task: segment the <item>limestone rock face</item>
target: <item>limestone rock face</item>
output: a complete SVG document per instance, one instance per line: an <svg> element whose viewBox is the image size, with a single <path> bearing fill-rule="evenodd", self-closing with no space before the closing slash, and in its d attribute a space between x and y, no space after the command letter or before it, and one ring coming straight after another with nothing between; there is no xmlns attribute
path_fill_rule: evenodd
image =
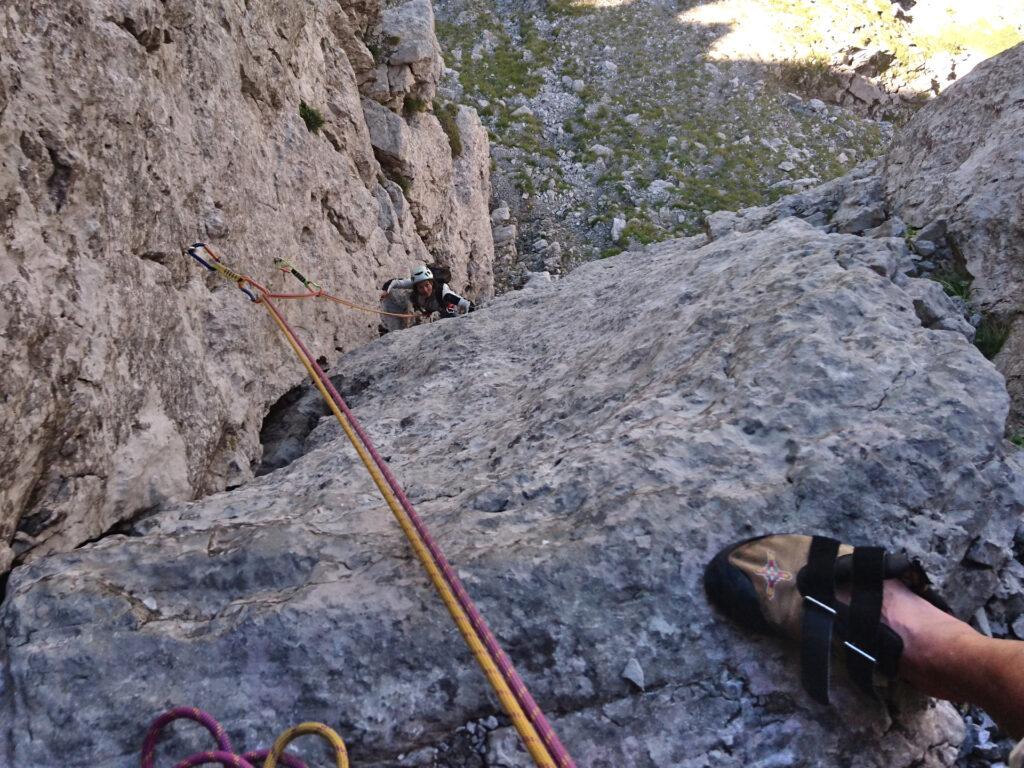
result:
<svg viewBox="0 0 1024 768"><path fill-rule="evenodd" d="M912 226L924 227L944 218L947 235L973 277L972 298L981 309L1010 322L1024 313L1024 43L979 65L972 73L949 88L942 96L921 110L901 133L886 160L887 193L892 207ZM1010 428L1024 427L1024 376L1020 366L1021 322L1017 322L1006 347L1009 353L999 356L998 365L1007 378L1014 404Z"/></svg>
<svg viewBox="0 0 1024 768"><path fill-rule="evenodd" d="M437 158L451 158L454 152L449 138L435 114L428 111L402 115L364 97L363 107L372 145L385 172L403 186L417 232L434 257L452 268L453 281L458 286L467 286L470 293L479 294L478 284L493 285L494 244L490 226L489 202L485 192L489 187L489 160L487 135L474 109L460 107L453 120L461 149L450 162L439 162Z"/></svg>
<svg viewBox="0 0 1024 768"><path fill-rule="evenodd" d="M940 218L947 219L947 234L955 240L975 281L972 288L986 309L1015 313L1024 311L1024 43L979 65L972 73L949 88L942 96L922 109L899 135L886 160L887 191L893 207L910 225L921 228Z"/></svg>
<svg viewBox="0 0 1024 768"><path fill-rule="evenodd" d="M407 97L426 104L435 97L443 66L439 45L434 32L434 15L430 0L411 0L383 11L379 47L384 53L383 60L374 71L373 83L365 91L371 97L396 110L404 106Z"/></svg>
<svg viewBox="0 0 1024 768"><path fill-rule="evenodd" d="M381 15L377 0L200 4L178 0L33 2L12 0L0 12L0 363L0 474L0 572L7 570L15 553L29 555L71 548L143 509L236 484L250 476L262 414L302 375L260 308L247 305L238 291L183 259L181 247L199 239L218 245L233 265L278 289L288 284L271 266L272 257L284 254L337 294L374 305L381 281L407 272L411 262L444 257L464 283L455 287L478 297L492 290L487 199L489 195L486 136L473 133L473 149L454 160L446 145L419 159L413 180L421 205L445 211L445 230L432 233L417 224L400 187L382 176L364 119L360 87L370 88L375 61L364 40L380 33ZM287 309L318 355L332 356L376 336L376 318L326 305L302 302ZM434 41L429 66L409 54L407 65L425 90L439 64ZM422 0L411 22L421 43L431 37L429 4ZM299 116L301 101L321 114L324 124L314 133ZM401 8L388 12L389 24L402 24ZM483 185L453 192L442 184Z"/></svg>
<svg viewBox="0 0 1024 768"><path fill-rule="evenodd" d="M1001 376L959 332L935 328L937 297L906 289L887 239L825 232L791 216L750 232L733 231L706 245L699 237L584 265L558 282L531 281L529 291L505 295L475 314L389 335L342 357L334 375L545 709L580 766L733 766L799 764L904 767L953 765L964 727L953 707L900 694L891 715L837 681L835 709L819 708L800 690L795 649L786 643L752 637L713 615L700 586L703 566L720 547L742 536L786 530L828 533L848 541L902 548L919 557L964 618L995 596L1020 593L1023 568L1012 553L1024 496L1024 467L1002 438L1008 400ZM466 722L492 722L482 732L487 765L526 766L511 735L491 719L498 706L339 429L298 397L294 406L308 433L286 435L304 456L238 489L161 511L119 536L16 568L1 610L0 761L10 765L132 766L146 721L169 704L188 702L217 713L239 743L257 745L294 720L322 719L349 739L354 764L368 766L480 765L439 761ZM643 674L643 688L622 675L633 659ZM210 315L238 318L237 306L211 306ZM931 306L927 325L917 304Z"/></svg>

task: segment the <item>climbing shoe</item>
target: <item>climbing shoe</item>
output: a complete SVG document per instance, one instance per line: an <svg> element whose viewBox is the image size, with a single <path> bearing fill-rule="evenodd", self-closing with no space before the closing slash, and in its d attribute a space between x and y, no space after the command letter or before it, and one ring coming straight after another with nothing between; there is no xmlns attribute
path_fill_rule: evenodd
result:
<svg viewBox="0 0 1024 768"><path fill-rule="evenodd" d="M745 540L722 549L704 570L704 588L711 603L721 612L740 625L754 631L784 635L800 642L802 684L814 700L828 704L831 652L835 647L845 656L847 672L856 686L874 697L876 678L894 679L904 646L900 636L881 621L884 579L900 579L913 591L949 613L948 605L930 589L928 579L921 566L904 555L888 553L881 547L854 547L823 536L771 534ZM850 594L848 604L837 599L836 590Z"/></svg>

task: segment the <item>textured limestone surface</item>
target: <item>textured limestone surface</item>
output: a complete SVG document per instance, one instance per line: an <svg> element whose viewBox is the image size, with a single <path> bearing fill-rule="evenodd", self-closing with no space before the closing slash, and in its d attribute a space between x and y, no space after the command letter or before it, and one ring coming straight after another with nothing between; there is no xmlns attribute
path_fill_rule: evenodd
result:
<svg viewBox="0 0 1024 768"><path fill-rule="evenodd" d="M1024 311L1024 43L986 61L919 112L897 138L885 161L886 188L893 209L910 225L921 228L940 218L947 219L947 235L954 239L975 281L971 288L987 310L1017 313Z"/></svg>
<svg viewBox="0 0 1024 768"><path fill-rule="evenodd" d="M739 537L767 531L807 531L903 549L920 558L964 618L991 599L1022 589L1012 545L1024 503L1024 467L1002 436L1008 401L1001 377L961 332L924 327L915 304L919 295L884 239L827 233L791 216L759 230L672 242L584 266L557 282L539 280L471 315L393 334L342 357L332 372L577 760L580 766L950 766L964 731L953 707L899 692L888 708L869 702L837 680L834 709L819 708L799 689L796 653L786 642L750 637L715 617L699 587L702 568L716 550ZM265 743L287 723L319 718L348 738L355 766L526 766L472 660L336 424L318 418L298 396L296 417L309 424L294 461L233 491L167 509L138 522L129 533L14 569L1 612L0 761L12 765L131 766L147 720L168 705L188 702L217 713L239 743Z"/></svg>
<svg viewBox="0 0 1024 768"><path fill-rule="evenodd" d="M949 239L974 279L971 298L984 310L1013 325L1005 350L995 361L1005 375L1012 400L1011 430L1024 428L1024 269L1024 43L985 62L917 114L897 140L885 162L887 193L893 209L911 225L921 228L944 218Z"/></svg>
<svg viewBox="0 0 1024 768"><path fill-rule="evenodd" d="M284 254L338 295L376 305L377 287L386 278L406 274L412 262L437 258L452 265L457 288L476 298L492 292L487 142L470 109L458 113L468 139L455 159L440 129L410 138L418 159L403 189L376 161L360 98L371 93L394 106L408 93L430 96L441 67L429 3L420 0L382 12L376 0L313 0L307 3L78 0L45 3L11 0L0 8L0 427L0 573L14 558L70 549L140 511L243 482L259 452L258 431L265 408L299 380L301 374L260 309L246 305L236 290L182 258L180 248L199 239L218 245L233 265L278 289L298 286L272 269L271 258ZM376 317L308 301L287 308L317 355L334 356L376 336ZM320 114L324 125L314 132L300 116L301 102ZM381 94L375 68L395 74ZM430 211L430 221L418 219L418 207Z"/></svg>

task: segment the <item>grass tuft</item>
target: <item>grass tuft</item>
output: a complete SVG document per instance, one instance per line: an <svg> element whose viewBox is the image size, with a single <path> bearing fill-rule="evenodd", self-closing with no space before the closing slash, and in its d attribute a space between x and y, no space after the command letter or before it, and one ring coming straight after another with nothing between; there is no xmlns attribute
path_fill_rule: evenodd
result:
<svg viewBox="0 0 1024 768"><path fill-rule="evenodd" d="M310 106L304 101L300 101L299 113L307 128L310 132L316 134L325 123L323 116L318 110Z"/></svg>
<svg viewBox="0 0 1024 768"><path fill-rule="evenodd" d="M941 285L943 289L949 296L959 298L965 301L969 300L972 280L974 279L969 275L954 271L947 271L949 272L936 273L933 278Z"/></svg>
<svg viewBox="0 0 1024 768"><path fill-rule="evenodd" d="M403 107L403 111L406 115L410 115L423 112L427 110L428 105L427 101L408 92L404 98Z"/></svg>
<svg viewBox="0 0 1024 768"><path fill-rule="evenodd" d="M841 84L838 76L828 59L822 56L813 56L805 60L787 60L777 64L777 75L781 85L786 89L805 95L816 96L833 93Z"/></svg>
<svg viewBox="0 0 1024 768"><path fill-rule="evenodd" d="M407 199L412 186L412 180L400 174L396 174L393 180L398 184Z"/></svg>
<svg viewBox="0 0 1024 768"><path fill-rule="evenodd" d="M433 104L435 114L448 138L451 150L452 157L456 157L462 154L463 148L460 131L456 120L458 105L449 102L445 103L435 100Z"/></svg>
<svg viewBox="0 0 1024 768"><path fill-rule="evenodd" d="M985 315L976 330L975 344L985 357L990 360L994 358L1002 348L1010 334L1011 324L1005 320L993 315Z"/></svg>

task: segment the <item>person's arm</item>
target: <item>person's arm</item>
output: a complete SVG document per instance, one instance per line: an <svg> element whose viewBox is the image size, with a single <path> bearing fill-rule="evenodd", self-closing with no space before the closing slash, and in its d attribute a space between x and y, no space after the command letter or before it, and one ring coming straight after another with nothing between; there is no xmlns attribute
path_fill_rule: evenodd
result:
<svg viewBox="0 0 1024 768"><path fill-rule="evenodd" d="M407 290L413 288L413 283L411 279L396 279L398 278L389 280L383 285L381 299L385 298L393 291L402 289Z"/></svg>
<svg viewBox="0 0 1024 768"><path fill-rule="evenodd" d="M442 303L446 305L451 304L456 304L460 313L466 313L470 311L472 307L472 303L468 300L460 296L450 289L448 285L444 284L442 290Z"/></svg>

